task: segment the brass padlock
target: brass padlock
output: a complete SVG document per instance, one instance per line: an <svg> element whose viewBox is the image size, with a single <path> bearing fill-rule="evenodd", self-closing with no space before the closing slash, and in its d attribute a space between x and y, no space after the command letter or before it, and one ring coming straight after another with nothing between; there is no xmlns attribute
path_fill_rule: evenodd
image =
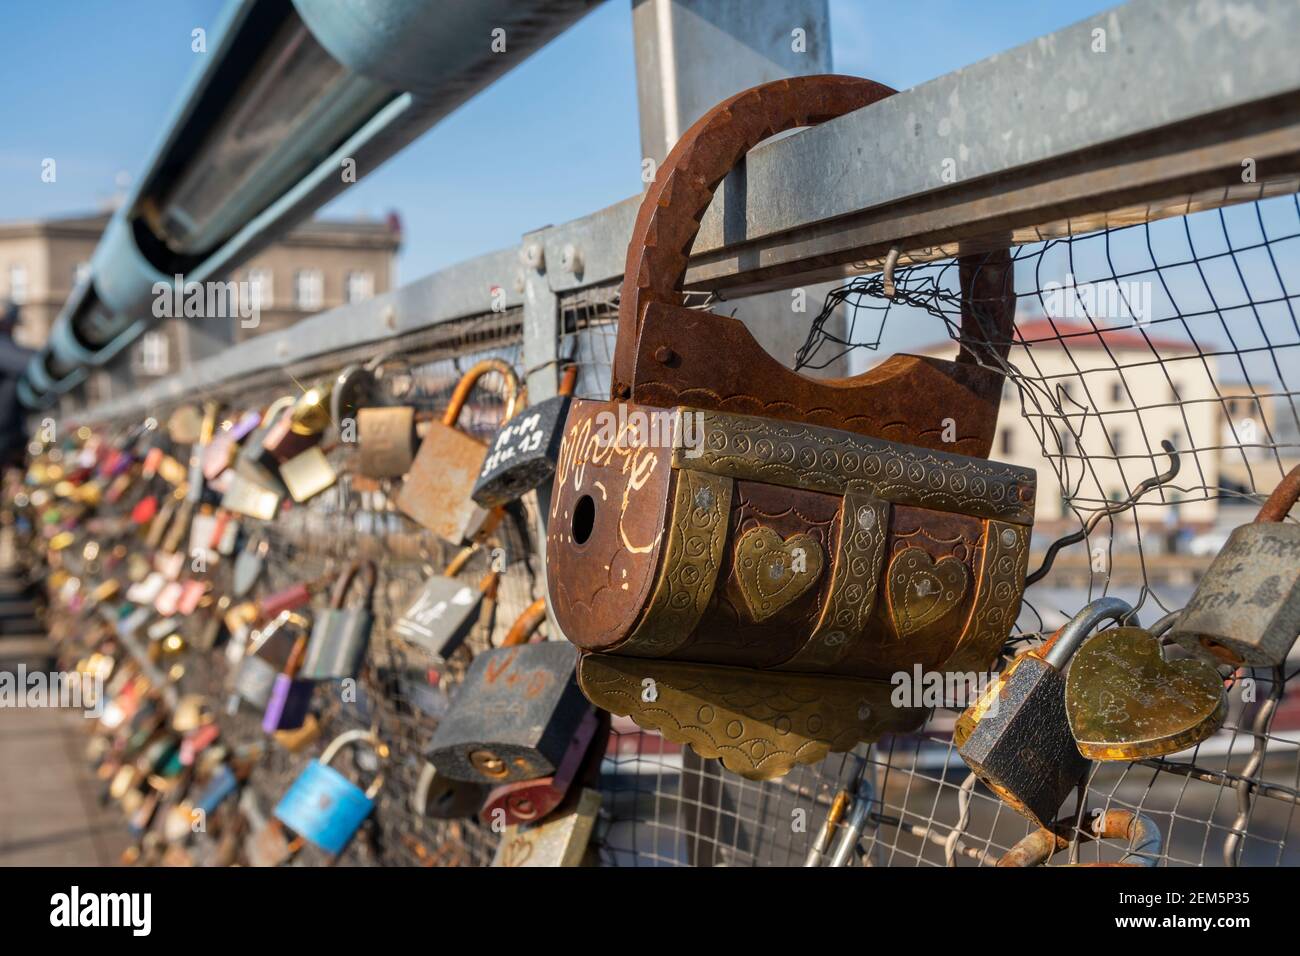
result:
<svg viewBox="0 0 1300 956"><path fill-rule="evenodd" d="M400 478L409 471L415 457L415 409L411 406L362 407L356 414L357 438L359 449L359 473L372 478Z"/></svg>
<svg viewBox="0 0 1300 956"><path fill-rule="evenodd" d="M1279 666L1284 663L1300 632L1300 524L1284 522L1300 495L1300 466L1295 466L1277 486L1252 524L1235 529L1204 575L1171 632L1173 639L1190 651L1233 666Z"/></svg>
<svg viewBox="0 0 1300 956"><path fill-rule="evenodd" d="M960 719L965 734L957 752L978 777L1007 804L1042 827L1051 822L1064 799L1088 769L1089 763L1080 753L1072 735L1065 708L1063 669L1096 625L1105 621L1137 622L1131 606L1116 598L1101 598L1085 606L1061 631L1044 654L1023 653Z"/></svg>
<svg viewBox="0 0 1300 956"><path fill-rule="evenodd" d="M317 443L330 423L329 402L332 384L317 384L298 397L287 414L283 414L275 421L262 439L262 447L277 461L283 464Z"/></svg>
<svg viewBox="0 0 1300 956"><path fill-rule="evenodd" d="M768 779L889 733L913 731L925 719L926 707L895 705L891 678L902 671L980 672L998 657L1020 609L1033 520L1036 480L1033 470L990 459L1015 323L1014 264L1008 249L956 249L961 318L960 351L953 359L897 354L855 377L829 380L802 375L779 362L733 317L686 307L683 284L692 244L716 188L751 148L778 132L834 119L893 93L877 83L844 76L803 76L774 81L737 94L706 113L673 147L642 202L627 253L608 401L572 401L551 494L546 557L548 600L563 635L580 648L579 683L591 701L751 779Z"/></svg>
<svg viewBox="0 0 1300 956"><path fill-rule="evenodd" d="M279 468L280 476L294 501L301 503L306 501L335 484L337 475L327 458L325 450L317 445L312 445L281 464Z"/></svg>
<svg viewBox="0 0 1300 956"><path fill-rule="evenodd" d="M497 372L505 378L507 398L503 420L509 420L515 412L519 388L517 376L509 364L499 359L486 359L473 366L459 381L441 421L432 422L395 500L397 507L414 520L453 545L475 540L490 532L502 515L498 509L487 511L472 501L471 494L486 454L486 443L455 427L476 383L487 372Z"/></svg>

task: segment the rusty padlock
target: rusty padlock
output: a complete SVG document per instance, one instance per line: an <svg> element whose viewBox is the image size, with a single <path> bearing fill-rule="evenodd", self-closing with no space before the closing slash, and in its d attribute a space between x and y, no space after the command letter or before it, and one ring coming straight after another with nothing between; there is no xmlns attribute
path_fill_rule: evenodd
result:
<svg viewBox="0 0 1300 956"><path fill-rule="evenodd" d="M590 707L575 682L576 649L564 642L545 641L502 646L476 656L447 714L440 722L430 744L429 758L440 774L449 778L497 785L555 775Z"/></svg>
<svg viewBox="0 0 1300 956"><path fill-rule="evenodd" d="M821 380L803 376L772 359L737 319L684 307L682 287L689 251L715 188L751 147L779 131L826 121L888 96L891 89L853 77L800 76L763 85L734 96L703 116L671 151L643 201L628 249L609 402L573 401L552 489L546 560L550 605L564 635L583 650L578 679L592 701L748 777L763 780L892 731L908 731L924 720L925 708L892 705L890 677L901 670L984 671L997 658L1020 608L1033 517L1035 474L1029 469L989 460L1016 311L1010 253L958 252L962 344L955 360L900 354L853 378ZM647 681L657 689L653 700L642 699Z"/></svg>
<svg viewBox="0 0 1300 956"><path fill-rule="evenodd" d="M1300 495L1300 465L1288 472L1267 500L1254 522L1235 529L1200 581L1192 597L1170 632L1175 641L1190 651L1233 666L1278 666L1284 663L1300 632L1300 524L1284 521Z"/></svg>
<svg viewBox="0 0 1300 956"><path fill-rule="evenodd" d="M531 823L544 818L560 805L574 783L582 778L584 769L590 769L592 759L603 753L608 731L608 715L590 708L577 726L566 750L552 775L502 784L494 788L488 793L478 815L483 825ZM524 611L511 627L502 642L501 647L512 647L529 642L546 618L545 599L538 599Z"/></svg>
<svg viewBox="0 0 1300 956"><path fill-rule="evenodd" d="M1128 810L1112 809L1103 811L1097 808L1085 817L1092 822L1078 833L1081 840L1105 840L1124 841L1126 848L1124 856L1115 863L1078 864L1082 866L1113 866L1154 867L1160 855L1162 844L1159 828L1147 817ZM1029 833L998 859L996 867L1032 867L1046 864L1054 854L1069 847L1070 842L1060 831L1068 829L1064 826L1053 829L1044 827Z"/></svg>
<svg viewBox="0 0 1300 956"><path fill-rule="evenodd" d="M471 494L486 454L486 443L455 427L475 385L483 375L495 371L505 379L507 399L502 421L509 421L514 415L519 389L518 379L512 367L501 359L486 359L473 366L459 381L441 421L432 422L395 500L397 507L415 521L454 545L477 540L492 530L501 517L500 510L487 511L472 500Z"/></svg>

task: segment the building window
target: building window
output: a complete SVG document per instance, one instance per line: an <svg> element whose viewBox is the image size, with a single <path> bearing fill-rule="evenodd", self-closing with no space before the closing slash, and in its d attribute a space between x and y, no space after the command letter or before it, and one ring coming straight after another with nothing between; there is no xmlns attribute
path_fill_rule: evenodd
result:
<svg viewBox="0 0 1300 956"><path fill-rule="evenodd" d="M169 370L169 339L166 333L161 331L151 331L141 336L140 363L139 369L142 373L148 375L160 376L166 374Z"/></svg>
<svg viewBox="0 0 1300 956"><path fill-rule="evenodd" d="M345 295L347 303L357 303L374 296L374 278L373 273L366 271L351 271L346 274L345 285Z"/></svg>
<svg viewBox="0 0 1300 956"><path fill-rule="evenodd" d="M1124 389L1122 381L1114 381L1111 386L1111 400L1112 404L1121 404L1124 400Z"/></svg>
<svg viewBox="0 0 1300 956"><path fill-rule="evenodd" d="M1124 445L1124 432L1120 429L1113 429L1110 433L1109 437L1114 455L1123 455Z"/></svg>
<svg viewBox="0 0 1300 956"><path fill-rule="evenodd" d="M90 276L91 265L89 261L82 261L75 264L73 272L73 284L74 288L78 286Z"/></svg>
<svg viewBox="0 0 1300 956"><path fill-rule="evenodd" d="M258 309L271 308L273 303L273 275L271 270L262 268L249 269L247 278L251 308Z"/></svg>
<svg viewBox="0 0 1300 956"><path fill-rule="evenodd" d="M1014 445L1013 436L1009 429L1003 429L1000 435L1000 448L1001 454L1006 455L1012 454Z"/></svg>
<svg viewBox="0 0 1300 956"><path fill-rule="evenodd" d="M9 301L16 305L24 304L28 298L28 277L25 265L19 264L12 264L9 268Z"/></svg>
<svg viewBox="0 0 1300 956"><path fill-rule="evenodd" d="M321 271L316 269L304 269L296 271L295 278L295 300L298 307L303 310L316 310L321 308L323 303L323 275Z"/></svg>
<svg viewBox="0 0 1300 956"><path fill-rule="evenodd" d="M1180 403L1180 388L1178 383L1170 382L1170 401L1173 403Z"/></svg>

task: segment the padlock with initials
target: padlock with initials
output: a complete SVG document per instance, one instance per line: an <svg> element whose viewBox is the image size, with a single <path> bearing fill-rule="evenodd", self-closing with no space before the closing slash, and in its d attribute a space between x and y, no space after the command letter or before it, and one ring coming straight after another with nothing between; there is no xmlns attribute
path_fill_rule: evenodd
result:
<svg viewBox="0 0 1300 956"><path fill-rule="evenodd" d="M440 722L430 744L429 758L440 773L450 778L498 785L554 775L590 706L575 683L574 667L578 654L570 644L549 641L498 648L476 656L446 716Z"/></svg>
<svg viewBox="0 0 1300 956"><path fill-rule="evenodd" d="M335 583L331 596L329 608L316 615L310 642L301 674L305 679L317 681L336 680L355 677L365 656L372 626L370 607L376 581L376 567L372 561L354 561L348 565ZM354 607L345 607L350 588L359 575L360 579L360 599Z"/></svg>
<svg viewBox="0 0 1300 956"><path fill-rule="evenodd" d="M553 479L577 371L577 366L569 365L565 370L558 395L531 406L502 425L488 445L488 452L471 495L474 501L485 508L501 507Z"/></svg>
<svg viewBox="0 0 1300 956"><path fill-rule="evenodd" d="M608 715L590 708L577 725L568 746L553 774L529 780L514 781L497 786L488 794L479 814L481 822L490 826L501 820L508 825L532 822L542 819L558 807L585 770L589 770L592 758L599 759L596 749L603 751L608 729ZM527 643L546 619L545 599L538 599L524 611L512 625L502 642L501 647L512 647Z"/></svg>
<svg viewBox="0 0 1300 956"><path fill-rule="evenodd" d="M717 186L753 145L778 132L827 120L889 96L887 87L851 77L801 75L744 91L705 114L669 153L642 203L628 249L608 402L573 400L552 488L546 559L550 607L563 634L583 651L578 681L593 702L752 779L764 779L921 723L925 708L893 706L891 676L901 671L983 672L997 659L1020 609L1033 518L1036 478L1033 470L989 460L1016 316L1010 252L957 251L961 306L960 351L954 360L899 354L850 379L815 379L792 371L767 354L738 319L684 307L682 285L690 249Z"/></svg>
<svg viewBox="0 0 1300 956"><path fill-rule="evenodd" d="M382 759L387 757L389 748L368 731L354 730L339 735L326 748L319 760L310 763L295 780L273 811L274 817L301 837L333 855L338 855L374 808L376 798L383 785L383 773L378 774L365 791L329 764L344 746L354 743L368 743Z"/></svg>
<svg viewBox="0 0 1300 956"><path fill-rule="evenodd" d="M458 383L442 420L431 423L395 501L398 508L411 518L453 545L475 540L490 532L501 517L500 512L485 510L472 500L471 493L486 456L485 443L455 427L479 378L490 372L497 372L506 380L507 400L503 421L509 421L514 414L518 390L518 380L512 367L500 359L486 359L473 366Z"/></svg>
<svg viewBox="0 0 1300 956"><path fill-rule="evenodd" d="M426 580L415 600L402 614L394 626L394 634L427 650L438 659L446 660L461 646L479 621L485 617L490 618L495 601L499 578L499 573L491 569L476 586L455 577L472 554L472 549L465 548L455 557L443 574Z"/></svg>
<svg viewBox="0 0 1300 956"><path fill-rule="evenodd" d="M1300 524L1284 521L1300 495L1300 465L1291 470L1272 493L1253 523L1235 529L1200 581L1192 598L1171 630L1173 639L1188 650L1221 663L1262 667L1283 665L1300 632Z"/></svg>
<svg viewBox="0 0 1300 956"><path fill-rule="evenodd" d="M961 736L957 752L978 777L1007 804L1042 827L1051 823L1062 803L1091 765L1080 753L1070 730L1064 699L1066 680L1062 673L1070 659L1098 623L1128 619L1135 627L1137 622L1130 605L1116 598L1101 598L1085 606L1056 636L1048 651L1022 653L960 718Z"/></svg>

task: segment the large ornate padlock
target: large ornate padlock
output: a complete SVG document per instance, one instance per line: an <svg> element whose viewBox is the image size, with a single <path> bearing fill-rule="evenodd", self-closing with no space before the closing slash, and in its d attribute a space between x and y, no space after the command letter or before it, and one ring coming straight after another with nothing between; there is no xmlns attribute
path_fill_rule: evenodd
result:
<svg viewBox="0 0 1300 956"><path fill-rule="evenodd" d="M405 480L395 499L398 508L418 523L455 546L490 532L500 514L487 511L473 501L471 494L487 451L484 442L455 427L475 385L483 375L494 371L504 376L508 398L502 420L508 421L514 414L518 393L518 380L512 367L501 359L486 359L473 366L459 381L441 421L431 422Z"/></svg>
<svg viewBox="0 0 1300 956"><path fill-rule="evenodd" d="M372 561L354 561L347 566L335 583L328 608L315 616L311 639L301 673L305 679L318 681L335 680L355 677L365 655L373 623L370 607L376 581L376 567ZM361 601L356 607L345 607L349 591L359 573L361 584Z"/></svg>
<svg viewBox="0 0 1300 956"><path fill-rule="evenodd" d="M1019 611L1033 514L1036 478L1030 469L988 461L1014 318L1011 260L1006 252L960 258L963 349L955 361L898 354L853 379L815 380L793 372L767 355L738 320L681 306L688 251L717 184L754 144L781 130L818 123L880 99L892 91L861 79L820 76L777 81L740 94L706 114L672 150L642 204L628 251L609 402L573 401L553 487L547 547L547 577L552 610L565 636L584 651L578 677L590 700L752 778L768 778L889 731L910 730L924 718L925 708L892 706L890 676L902 670L983 671L996 659Z"/></svg>
<svg viewBox="0 0 1300 956"><path fill-rule="evenodd" d="M471 496L483 508L493 508L503 506L551 480L555 470L577 373L577 365L568 365L565 369L558 394L526 409L502 425L488 445L488 451Z"/></svg>
<svg viewBox="0 0 1300 956"><path fill-rule="evenodd" d="M1085 606L1059 633L1045 652L1021 654L959 719L958 753L977 776L1007 804L1040 826L1048 826L1072 788L1076 786L1090 765L1079 751L1070 728L1065 707L1065 666L1096 625L1108 620L1138 625L1131 606L1118 598L1100 598Z"/></svg>
<svg viewBox="0 0 1300 956"><path fill-rule="evenodd" d="M1235 529L1200 581L1192 598L1172 629L1172 636L1180 645L1203 656L1210 655L1216 662L1252 666L1281 666L1300 634L1300 524L1284 522L1300 495L1300 465L1291 470L1272 493L1253 523Z"/></svg>
<svg viewBox="0 0 1300 956"><path fill-rule="evenodd" d="M378 774L365 791L329 764L344 746L354 743L368 743L382 760L388 756L388 747L368 731L352 730L339 735L326 748L319 760L309 764L290 786L273 811L274 817L301 837L333 855L338 855L371 812L383 783L383 773Z"/></svg>
<svg viewBox="0 0 1300 956"><path fill-rule="evenodd" d="M429 759L441 775L454 779L496 784L554 776L590 706L576 684L574 672L577 651L567 643L546 641L498 648L476 656L446 716L440 722L430 744Z"/></svg>

